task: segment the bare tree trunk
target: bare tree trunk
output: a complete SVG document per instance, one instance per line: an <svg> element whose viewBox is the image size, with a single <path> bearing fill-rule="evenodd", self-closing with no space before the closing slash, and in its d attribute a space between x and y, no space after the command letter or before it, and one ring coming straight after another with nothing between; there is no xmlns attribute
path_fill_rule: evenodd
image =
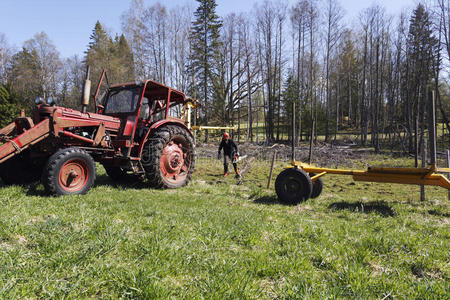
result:
<svg viewBox="0 0 450 300"><path fill-rule="evenodd" d="M366 98L366 78L367 56L367 51L368 35L367 28L365 32L364 44L363 65L362 87L361 102L361 114L360 112L361 118L361 145L365 146L367 142L367 129Z"/></svg>
<svg viewBox="0 0 450 300"><path fill-rule="evenodd" d="M241 34L239 34L238 47L238 72L239 72L237 80L238 80L238 88L240 88L241 70ZM237 102L238 108L238 143L240 143L241 127L241 100L239 96L238 99L238 104Z"/></svg>
<svg viewBox="0 0 450 300"><path fill-rule="evenodd" d="M252 99L251 86L252 82L252 78L250 70L250 57L248 49L248 45L246 45L246 61L247 81L248 105L247 136L247 142L250 140L253 144L253 118Z"/></svg>
<svg viewBox="0 0 450 300"><path fill-rule="evenodd" d="M339 95L340 91L339 86L340 88L339 75L338 78L336 82L336 88L335 107L336 111L335 122L336 122L335 127L334 141L336 142L339 128L339 113L340 109L339 104Z"/></svg>
<svg viewBox="0 0 450 300"><path fill-rule="evenodd" d="M378 37L376 44L375 77L375 90L373 99L374 105L374 117L372 118L373 122L372 133L372 142L375 150L375 154L379 152L379 143L378 139L379 133L379 123L378 125L379 119L379 101L380 103L379 97L380 99L379 93L380 93L378 85L379 81L379 46L380 42Z"/></svg>
<svg viewBox="0 0 450 300"><path fill-rule="evenodd" d="M283 17L282 12L278 12L280 13L279 18L279 44L278 65L278 114L277 119L278 123L277 134L277 140L279 140L279 133L281 114L281 98L282 78L282 71L281 73L282 65L282 33L283 21L284 15Z"/></svg>
<svg viewBox="0 0 450 300"><path fill-rule="evenodd" d="M337 1L333 0L328 0L326 3L326 19L327 23L326 36L325 72L326 90L326 107L325 130L325 141L328 142L330 133L329 123L331 107L330 86L330 58L331 52L341 35L340 22L342 18L342 10Z"/></svg>

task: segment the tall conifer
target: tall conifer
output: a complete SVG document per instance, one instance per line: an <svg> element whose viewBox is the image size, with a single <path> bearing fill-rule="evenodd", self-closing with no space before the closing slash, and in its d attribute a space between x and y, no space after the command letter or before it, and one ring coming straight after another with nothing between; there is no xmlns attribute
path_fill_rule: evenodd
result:
<svg viewBox="0 0 450 300"><path fill-rule="evenodd" d="M219 31L222 25L221 21L215 10L217 5L215 0L196 0L200 4L194 14L195 18L192 24L190 37L192 46L191 61L191 71L196 79L197 84L193 89L197 92L197 96L203 101L203 114L206 126L208 124L209 118L209 114L208 110L211 104L210 99L212 83L213 82L220 41L219 40ZM208 140L208 134L204 139Z"/></svg>

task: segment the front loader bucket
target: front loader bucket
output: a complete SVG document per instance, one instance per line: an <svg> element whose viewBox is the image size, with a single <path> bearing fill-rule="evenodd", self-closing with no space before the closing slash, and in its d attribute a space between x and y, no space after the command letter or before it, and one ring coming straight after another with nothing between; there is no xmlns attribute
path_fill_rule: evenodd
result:
<svg viewBox="0 0 450 300"><path fill-rule="evenodd" d="M18 125L23 118L19 118L14 122L1 129L0 130L0 138L4 144L0 146L0 164L10 158L42 140L48 136L50 132L50 123L49 119L46 119L28 129L25 127L18 127ZM8 135L12 133L16 128L18 132L19 131L23 131L15 137L9 137Z"/></svg>

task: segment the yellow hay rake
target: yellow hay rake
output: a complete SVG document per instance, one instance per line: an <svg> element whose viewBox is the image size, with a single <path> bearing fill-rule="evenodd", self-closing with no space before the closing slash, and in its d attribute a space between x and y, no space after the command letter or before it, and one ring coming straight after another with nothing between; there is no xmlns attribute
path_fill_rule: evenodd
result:
<svg viewBox="0 0 450 300"><path fill-rule="evenodd" d="M450 168L437 168L436 163L436 136L435 101L435 94L432 90L429 94L428 125L428 134L430 141L430 164L428 168L406 168L384 167L369 167L366 171L360 170L353 170L322 168L296 161L295 158L295 143L293 137L291 146L292 158L291 164L277 176L275 183L275 188L279 199L283 202L289 204L294 204L312 198L318 197L322 190L323 184L321 177L327 174L347 175L351 175L355 181L375 182L418 185L429 186L438 186L449 190L449 201L450 199L450 180L443 175L437 173L450 173ZM295 136L295 114L292 114L292 136ZM313 140L311 137L310 142L310 147L309 160L312 161L312 150ZM295 102L292 102L292 111L295 112ZM448 160L450 163L450 154L448 154ZM313 129L310 136L314 135Z"/></svg>
<svg viewBox="0 0 450 300"><path fill-rule="evenodd" d="M352 176L355 181L404 184L434 186L438 186L450 190L450 180L440 173L450 173L450 168L438 168L433 165L428 168L404 168L382 167L370 167L366 170L351 170L341 169L323 168L300 162L293 160L289 166L277 176L275 184L276 193L281 201L288 204L296 204L311 198L315 198L319 196L322 190L323 184L321 177L327 174L348 175Z"/></svg>

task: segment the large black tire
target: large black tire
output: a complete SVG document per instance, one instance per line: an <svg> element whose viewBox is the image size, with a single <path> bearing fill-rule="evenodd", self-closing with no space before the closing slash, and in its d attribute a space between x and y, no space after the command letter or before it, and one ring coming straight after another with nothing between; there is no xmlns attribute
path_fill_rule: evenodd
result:
<svg viewBox="0 0 450 300"><path fill-rule="evenodd" d="M275 183L275 189L278 197L281 202L286 204L293 205L297 204L310 198L312 192L313 186L310 178L308 174L302 170L297 168L289 168L282 171L277 177Z"/></svg>
<svg viewBox="0 0 450 300"><path fill-rule="evenodd" d="M45 164L45 160L36 158L37 159L31 159L28 150L11 158L0 164L0 177L5 185L11 185L15 184L20 185L28 184L39 180L41 176L43 168Z"/></svg>
<svg viewBox="0 0 450 300"><path fill-rule="evenodd" d="M317 178L312 184L313 184L312 192L310 198L312 198L313 199L319 197L323 189L323 182L321 178ZM310 172L309 176L312 177L316 175L317 174L311 173Z"/></svg>
<svg viewBox="0 0 450 300"><path fill-rule="evenodd" d="M142 164L145 170L148 179L151 186L159 188L177 188L187 185L191 179L195 166L195 148L193 139L188 130L180 126L174 125L167 125L157 129L151 133L150 137L145 145L142 157Z"/></svg>
<svg viewBox="0 0 450 300"><path fill-rule="evenodd" d="M48 160L42 175L42 182L47 193L58 196L60 195L83 194L87 193L94 183L96 176L96 167L93 158L85 151L75 147L62 149L53 154Z"/></svg>

